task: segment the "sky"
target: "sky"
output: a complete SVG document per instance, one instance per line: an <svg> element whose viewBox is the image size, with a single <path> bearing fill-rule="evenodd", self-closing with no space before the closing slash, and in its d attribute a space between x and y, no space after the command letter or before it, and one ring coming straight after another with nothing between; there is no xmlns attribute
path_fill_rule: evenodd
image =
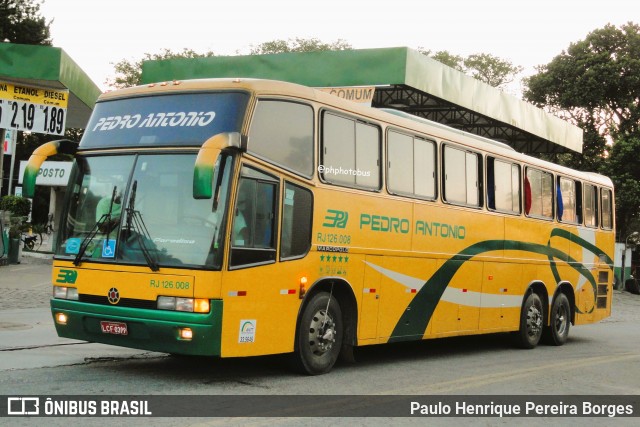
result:
<svg viewBox="0 0 640 427"><path fill-rule="evenodd" d="M177 52L187 47L201 53L211 51L218 55L247 54L252 46L276 39L317 38L324 42L333 42L341 38L357 49L406 46L434 51L446 50L453 54L464 56L476 53L488 53L525 68L522 75L532 75L537 65L547 64L572 43L583 39L591 32L608 24L619 26L630 21L640 24L640 0L329 0L176 0L44 0L40 14L49 21L54 46L62 48L89 76L103 90L108 89L106 81L115 77L114 64L122 60L138 61L147 53L160 53L165 47Z"/></svg>

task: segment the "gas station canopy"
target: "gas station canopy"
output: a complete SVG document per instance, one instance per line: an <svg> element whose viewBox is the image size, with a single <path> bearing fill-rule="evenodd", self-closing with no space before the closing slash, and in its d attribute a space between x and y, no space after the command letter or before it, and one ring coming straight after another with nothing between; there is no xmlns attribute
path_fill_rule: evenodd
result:
<svg viewBox="0 0 640 427"><path fill-rule="evenodd" d="M582 152L582 130L577 127L530 104L428 57L415 50L403 48L394 48L220 57L169 59L143 62L142 83L203 78L243 77L282 80L312 87L375 87L371 104L375 108L393 108L465 131L503 142L524 153L543 153Z"/></svg>
<svg viewBox="0 0 640 427"><path fill-rule="evenodd" d="M101 91L78 65L61 49L56 47L7 43L0 43L0 82L37 88L69 91L66 122L66 128L84 128L88 120L94 105Z"/></svg>

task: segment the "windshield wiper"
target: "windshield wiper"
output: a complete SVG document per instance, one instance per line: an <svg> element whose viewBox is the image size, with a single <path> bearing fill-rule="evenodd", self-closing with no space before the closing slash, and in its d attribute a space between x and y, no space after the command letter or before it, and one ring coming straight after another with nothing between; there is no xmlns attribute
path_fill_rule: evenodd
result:
<svg viewBox="0 0 640 427"><path fill-rule="evenodd" d="M145 239L151 240L150 234L139 211L135 210L135 200L137 188L137 179L132 186L131 193L126 210L127 216L126 226L128 235L131 235L132 229L135 233L135 237L138 244L147 264L152 271L158 271L159 267L156 259L151 254L151 250L146 246Z"/></svg>
<svg viewBox="0 0 640 427"><path fill-rule="evenodd" d="M102 215L99 219L94 225L87 236L83 240L73 262L74 266L79 266L84 255L88 247L102 226L106 223L110 222L114 203L116 198L117 192L117 186L114 186L112 194L110 201L109 208L108 212ZM107 238L108 239L111 230L107 230Z"/></svg>

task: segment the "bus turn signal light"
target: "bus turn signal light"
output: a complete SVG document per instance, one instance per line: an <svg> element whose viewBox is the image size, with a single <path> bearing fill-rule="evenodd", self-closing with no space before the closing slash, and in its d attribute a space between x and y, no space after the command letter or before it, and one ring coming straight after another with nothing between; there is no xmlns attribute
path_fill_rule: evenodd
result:
<svg viewBox="0 0 640 427"><path fill-rule="evenodd" d="M299 298L302 299L306 293L306 287L308 280L306 276L304 276L300 278L299 289Z"/></svg>
<svg viewBox="0 0 640 427"><path fill-rule="evenodd" d="M209 313L210 309L210 303L208 299L195 299L194 302L193 311L196 313Z"/></svg>

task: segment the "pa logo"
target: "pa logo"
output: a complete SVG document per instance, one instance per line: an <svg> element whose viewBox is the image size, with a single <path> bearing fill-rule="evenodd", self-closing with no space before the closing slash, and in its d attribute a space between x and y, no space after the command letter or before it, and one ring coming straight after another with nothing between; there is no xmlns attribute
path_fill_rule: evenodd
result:
<svg viewBox="0 0 640 427"><path fill-rule="evenodd" d="M60 269L57 276L56 281L56 283L62 283L75 284L75 283L77 279L78 273L76 270L64 269Z"/></svg>
<svg viewBox="0 0 640 427"><path fill-rule="evenodd" d="M327 210L327 215L325 215L325 221L322 225L329 228L340 228L342 229L346 227L348 219L348 212L330 209Z"/></svg>

